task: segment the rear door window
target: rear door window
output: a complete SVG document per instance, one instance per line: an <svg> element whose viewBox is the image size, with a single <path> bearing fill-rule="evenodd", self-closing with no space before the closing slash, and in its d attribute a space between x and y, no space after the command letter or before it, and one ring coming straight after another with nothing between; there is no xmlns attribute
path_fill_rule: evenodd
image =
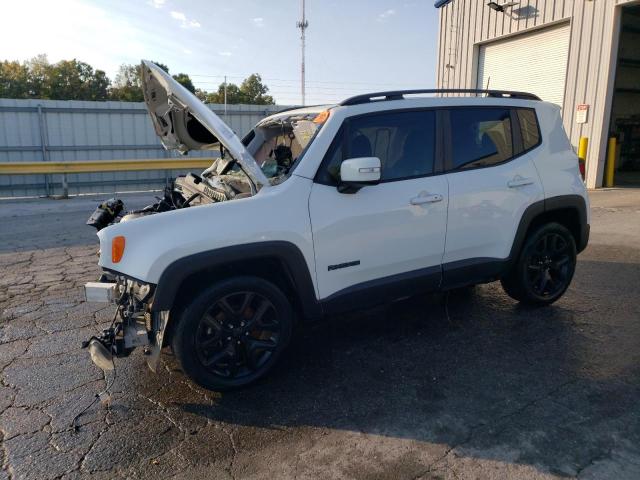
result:
<svg viewBox="0 0 640 480"><path fill-rule="evenodd" d="M455 170L483 167L487 167L505 162L514 156L513 140L510 108L459 108L450 110L451 139L452 151L450 169Z"/></svg>

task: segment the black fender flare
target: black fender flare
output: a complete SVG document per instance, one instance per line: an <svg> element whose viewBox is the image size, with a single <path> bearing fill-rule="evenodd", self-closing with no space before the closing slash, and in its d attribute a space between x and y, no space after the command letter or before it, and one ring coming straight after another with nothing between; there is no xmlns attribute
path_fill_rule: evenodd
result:
<svg viewBox="0 0 640 480"><path fill-rule="evenodd" d="M573 194L575 195L566 195L551 197L545 200L545 211L550 211L569 208L575 210L579 216L579 231L578 240L576 243L577 252L580 253L585 249L588 243L590 232L590 226L588 222L588 215L586 202L583 196Z"/></svg>
<svg viewBox="0 0 640 480"><path fill-rule="evenodd" d="M285 241L266 241L219 248L186 256L173 262L162 273L157 284L151 311L157 312L171 309L175 302L176 295L184 281L192 275L208 270L233 264L234 262L255 260L274 259L282 264L296 290L305 319L315 319L322 316L322 308L316 297L315 289L309 268L303 254L295 244Z"/></svg>
<svg viewBox="0 0 640 480"><path fill-rule="evenodd" d="M520 251L526 239L526 235L529 228L536 218L543 214L556 210L565 209L570 209L575 210L579 218L579 237L576 243L578 253L584 250L588 243L590 227L587 220L587 208L585 199L581 196L576 194L570 194L551 197L531 204L524 212L519 223L508 259L509 266L513 264L517 259Z"/></svg>

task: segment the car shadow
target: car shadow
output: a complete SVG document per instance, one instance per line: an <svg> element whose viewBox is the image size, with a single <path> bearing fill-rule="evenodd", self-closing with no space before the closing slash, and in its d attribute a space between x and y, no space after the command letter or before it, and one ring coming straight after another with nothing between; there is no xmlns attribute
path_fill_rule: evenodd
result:
<svg viewBox="0 0 640 480"><path fill-rule="evenodd" d="M503 294L498 282L448 294L418 297L361 313L337 316L303 330L275 371L267 379L241 391L222 394L212 405L193 403L177 404L183 410L212 420L268 429L305 426L339 429L447 445L468 456L528 465L560 475L573 475L597 458L606 457L616 445L627 442L637 445L640 440L638 346L637 306L625 310L621 297L592 298L598 292L582 286L593 284L586 276L614 276L640 284L638 265L587 261L579 265L576 281L565 297L555 305L542 308L521 307ZM626 293L637 299L637 286Z"/></svg>

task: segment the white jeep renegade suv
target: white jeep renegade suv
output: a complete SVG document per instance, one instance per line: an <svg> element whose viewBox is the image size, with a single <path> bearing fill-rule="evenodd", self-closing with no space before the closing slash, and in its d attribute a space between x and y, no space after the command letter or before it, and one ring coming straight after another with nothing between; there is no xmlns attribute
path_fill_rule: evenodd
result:
<svg viewBox="0 0 640 480"><path fill-rule="evenodd" d="M86 285L87 300L114 300L118 310L112 327L86 343L96 364L109 369L115 356L127 356L135 347L142 346L154 371L162 345L171 345L185 372L200 385L216 390L243 386L267 374L289 342L294 323L312 320L327 314L364 307L423 292L440 291L499 279L510 297L528 304L550 304L562 296L572 280L577 254L585 248L589 234L588 198L579 172L578 161L564 131L558 107L525 93L490 91L399 91L357 96L336 105L300 108L281 112L262 120L242 141L207 107L152 62L142 63L145 100L156 131L166 149L211 151L220 156L205 172L178 177L159 202L144 209L121 215L122 202L113 199L101 205L88 222L99 228L101 280ZM475 96L427 97L425 93L457 93Z"/></svg>

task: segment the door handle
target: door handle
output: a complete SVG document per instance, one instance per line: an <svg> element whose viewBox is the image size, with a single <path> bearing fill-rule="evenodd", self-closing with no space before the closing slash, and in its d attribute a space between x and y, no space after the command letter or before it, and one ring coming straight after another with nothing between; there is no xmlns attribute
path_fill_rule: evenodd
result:
<svg viewBox="0 0 640 480"><path fill-rule="evenodd" d="M420 195L411 199L410 202L413 205L420 205L430 203L434 203L439 202L443 200L443 196L439 194L420 194Z"/></svg>
<svg viewBox="0 0 640 480"><path fill-rule="evenodd" d="M515 188L533 184L534 180L530 178L525 178L518 175L506 184L510 188Z"/></svg>

